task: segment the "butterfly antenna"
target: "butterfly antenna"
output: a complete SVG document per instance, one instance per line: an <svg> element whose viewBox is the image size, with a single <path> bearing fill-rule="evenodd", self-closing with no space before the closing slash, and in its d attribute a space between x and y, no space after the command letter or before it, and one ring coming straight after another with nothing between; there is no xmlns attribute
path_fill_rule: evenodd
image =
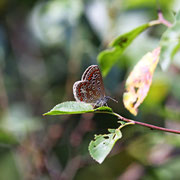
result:
<svg viewBox="0 0 180 180"><path fill-rule="evenodd" d="M105 97L108 99L110 99L115 102L118 103L118 101L109 96Z"/></svg>

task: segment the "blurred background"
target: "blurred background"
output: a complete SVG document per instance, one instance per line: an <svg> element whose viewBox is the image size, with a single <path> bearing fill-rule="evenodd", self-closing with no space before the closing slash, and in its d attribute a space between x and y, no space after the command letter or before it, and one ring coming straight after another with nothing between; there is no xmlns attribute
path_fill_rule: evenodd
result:
<svg viewBox="0 0 180 180"><path fill-rule="evenodd" d="M66 101L74 100L72 92L73 83L81 78L82 73L90 64L97 64L96 58L99 52L106 48L108 43L115 37L149 21L157 18L157 5L155 0L44 0L0 0L0 180L68 180L72 179L81 180L101 179L106 180L116 179L123 180L149 180L153 179L176 180L180 179L180 135L161 132L138 126L125 127L122 131L123 137L115 146L106 160L100 165L91 158L88 152L88 144L93 138L95 134L107 133L107 128L118 128L117 120L109 115L95 115L91 114L59 116L41 116L57 104ZM116 112L128 118L168 128L180 130L180 69L179 52L175 57L168 72L163 72L157 67L149 94L141 106L137 117L132 116L123 106L122 101L125 80L135 64L143 55L157 47L162 34L167 28L162 25L158 25L142 33L127 49L116 65L104 79L105 86L107 94L119 101L119 103L109 102L109 106ZM173 22L174 16L180 6L180 0L169 1L159 0L159 4L167 21Z"/></svg>

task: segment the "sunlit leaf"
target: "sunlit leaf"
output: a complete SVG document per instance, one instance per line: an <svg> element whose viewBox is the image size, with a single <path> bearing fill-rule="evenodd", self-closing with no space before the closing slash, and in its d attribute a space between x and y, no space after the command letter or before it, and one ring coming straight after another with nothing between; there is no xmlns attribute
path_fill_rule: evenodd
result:
<svg viewBox="0 0 180 180"><path fill-rule="evenodd" d="M112 112L112 109L110 107L106 106L104 106L94 109L96 111L101 111Z"/></svg>
<svg viewBox="0 0 180 180"><path fill-rule="evenodd" d="M107 156L109 154L117 140L121 138L122 136L121 131L117 129L111 129L109 130L110 134L100 135L95 135L95 139L90 142L89 146L89 150L91 157L99 163L102 163Z"/></svg>
<svg viewBox="0 0 180 180"><path fill-rule="evenodd" d="M93 112L97 113L100 112L112 112L112 109L110 107L104 106L94 109L93 110L93 106L90 104L82 102L70 101L66 102L64 102L57 105L52 109L48 112L42 115L57 115L74 114L90 113Z"/></svg>
<svg viewBox="0 0 180 180"><path fill-rule="evenodd" d="M103 76L105 77L108 73L112 67L120 57L123 52L123 50L122 49L118 47L113 47L115 48L105 50L101 52L98 56L98 60L101 70Z"/></svg>
<svg viewBox="0 0 180 180"><path fill-rule="evenodd" d="M127 81L126 82L126 91L123 96L123 102L127 110L128 109L133 115L137 115L139 105L142 103L148 92L152 81L152 77L155 69L159 60L160 49L159 47L157 48L151 52L149 52L144 56L142 58L136 65L128 77Z"/></svg>
<svg viewBox="0 0 180 180"><path fill-rule="evenodd" d="M160 64L163 70L166 70L170 64L171 61L176 53L180 48L180 11L179 11L176 16L176 20L173 26L167 29L162 36L160 43L161 47L160 62Z"/></svg>
<svg viewBox="0 0 180 180"><path fill-rule="evenodd" d="M57 105L52 109L48 112L43 115L54 115L71 114L79 114L84 113L91 112L95 111L93 110L93 106L90 104L82 102L71 101L65 102L64 102Z"/></svg>
<svg viewBox="0 0 180 180"><path fill-rule="evenodd" d="M153 0L147 0L149 1L145 0L124 0L126 1L122 1L122 6L125 8L131 9L146 8L155 8L153 7L157 6L157 2ZM168 7L172 7L173 1L165 1L162 0L158 1L158 5L162 8L160 9L166 9L166 10L170 8Z"/></svg>
<svg viewBox="0 0 180 180"><path fill-rule="evenodd" d="M138 27L127 33L123 34L119 36L111 42L109 46L111 48L106 50L105 50L99 53L98 57L98 61L100 65L103 77L104 76L106 76L112 67L117 61L120 57L121 55L124 51L132 42L138 35L149 27L151 26L151 25L147 23L147 24L142 25Z"/></svg>

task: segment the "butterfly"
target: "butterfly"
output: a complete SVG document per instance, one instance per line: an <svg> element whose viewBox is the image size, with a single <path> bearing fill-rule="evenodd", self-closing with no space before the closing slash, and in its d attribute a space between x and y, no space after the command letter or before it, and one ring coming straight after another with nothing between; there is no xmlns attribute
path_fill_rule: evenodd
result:
<svg viewBox="0 0 180 180"><path fill-rule="evenodd" d="M99 65L92 65L88 67L83 74L81 80L74 83L73 87L73 91L74 97L77 102L81 102L90 103L95 107L100 107L106 105L107 107L107 103L108 99L111 99L117 102L117 101L108 96L105 95L105 91L102 76L100 70L98 66Z"/></svg>

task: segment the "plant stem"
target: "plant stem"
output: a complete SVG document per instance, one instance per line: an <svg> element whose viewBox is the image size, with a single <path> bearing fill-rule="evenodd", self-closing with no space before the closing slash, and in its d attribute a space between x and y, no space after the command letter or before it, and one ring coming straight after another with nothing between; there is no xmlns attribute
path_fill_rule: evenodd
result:
<svg viewBox="0 0 180 180"><path fill-rule="evenodd" d="M128 125L134 125L136 123L132 122L128 122L128 123L121 124L117 129L119 130L124 127Z"/></svg>
<svg viewBox="0 0 180 180"><path fill-rule="evenodd" d="M171 27L172 25L170 22L165 19L161 11L159 9L158 14L158 19L156 20L152 20L154 21L149 22L150 26L153 26L158 24L162 24L168 27Z"/></svg>
<svg viewBox="0 0 180 180"><path fill-rule="evenodd" d="M164 18L162 13L159 9L158 14L158 18L159 22L160 22L168 27L171 27L173 25L165 19Z"/></svg>
<svg viewBox="0 0 180 180"><path fill-rule="evenodd" d="M118 114L113 112L113 113L110 114L114 115L123 121L128 122L135 124L136 124L147 127L151 129L154 129L167 132L173 133L180 134L180 131L179 130L175 130L164 128L149 124L141 122L136 121L129 119L125 118Z"/></svg>

